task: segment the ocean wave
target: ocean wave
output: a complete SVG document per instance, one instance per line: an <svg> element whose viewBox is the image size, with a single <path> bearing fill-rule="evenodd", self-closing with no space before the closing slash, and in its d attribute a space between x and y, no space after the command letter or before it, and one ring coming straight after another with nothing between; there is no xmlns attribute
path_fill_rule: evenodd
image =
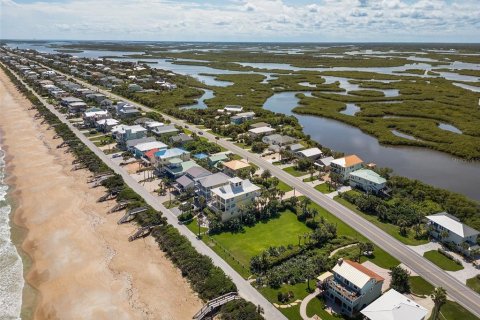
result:
<svg viewBox="0 0 480 320"><path fill-rule="evenodd" d="M24 284L23 273L23 263L11 239L10 220L11 207L6 200L8 186L4 184L4 152L0 149L0 319L20 319L20 315L22 302L22 293Z"/></svg>

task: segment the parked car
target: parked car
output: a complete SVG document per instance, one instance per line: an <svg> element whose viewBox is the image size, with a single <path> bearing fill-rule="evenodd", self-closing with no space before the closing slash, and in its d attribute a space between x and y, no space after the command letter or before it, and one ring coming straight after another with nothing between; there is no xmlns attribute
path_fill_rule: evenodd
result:
<svg viewBox="0 0 480 320"><path fill-rule="evenodd" d="M122 157L122 154L121 153L117 153L117 154L112 155L112 158L117 158Z"/></svg>
<svg viewBox="0 0 480 320"><path fill-rule="evenodd" d="M203 132L201 131L198 132L199 135L203 135Z"/></svg>

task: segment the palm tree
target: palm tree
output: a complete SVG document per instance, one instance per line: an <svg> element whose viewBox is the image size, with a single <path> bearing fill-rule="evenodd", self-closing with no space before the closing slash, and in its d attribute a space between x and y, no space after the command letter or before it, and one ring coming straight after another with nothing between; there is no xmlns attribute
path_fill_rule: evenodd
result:
<svg viewBox="0 0 480 320"><path fill-rule="evenodd" d="M439 235L440 239L442 242L449 237L449 232L446 230L442 230Z"/></svg>
<svg viewBox="0 0 480 320"><path fill-rule="evenodd" d="M431 319L436 320L438 319L438 314L439 316L441 306L446 302L446 291L444 288L440 287L436 287L433 292L432 291L431 297L434 303L434 306Z"/></svg>
<svg viewBox="0 0 480 320"><path fill-rule="evenodd" d="M314 167L310 167L309 170L310 177L310 181L313 181L313 176L315 172L316 171Z"/></svg>
<svg viewBox="0 0 480 320"><path fill-rule="evenodd" d="M463 250L464 255L468 255L468 250L470 247L469 243L467 241L463 241L461 244L461 247Z"/></svg>
<svg viewBox="0 0 480 320"><path fill-rule="evenodd" d="M301 202L302 203L302 207L303 213L306 213L308 205L312 204L311 203L311 199L306 197L304 197Z"/></svg>

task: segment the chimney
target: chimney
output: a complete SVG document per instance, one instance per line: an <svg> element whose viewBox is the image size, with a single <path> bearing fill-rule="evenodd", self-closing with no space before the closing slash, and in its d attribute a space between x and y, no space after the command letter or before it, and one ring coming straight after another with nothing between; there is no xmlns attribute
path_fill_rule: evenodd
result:
<svg viewBox="0 0 480 320"><path fill-rule="evenodd" d="M341 266L343 262L343 258L339 258L337 261L337 264Z"/></svg>

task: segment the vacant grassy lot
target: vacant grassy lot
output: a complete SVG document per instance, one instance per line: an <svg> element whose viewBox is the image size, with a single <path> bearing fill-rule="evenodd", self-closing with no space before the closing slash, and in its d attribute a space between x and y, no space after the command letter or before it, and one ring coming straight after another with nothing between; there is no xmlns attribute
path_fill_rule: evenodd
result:
<svg viewBox="0 0 480 320"><path fill-rule="evenodd" d="M399 228L392 224L379 221L376 216L366 214L358 210L357 206L338 196L333 199L340 203L356 213L375 225L396 239L407 245L419 245L424 244L429 241L425 239L415 239L413 232L409 232L406 237L402 236L399 232Z"/></svg>
<svg viewBox="0 0 480 320"><path fill-rule="evenodd" d="M292 190L294 189L282 181L281 180L277 186L278 189L282 191L287 192Z"/></svg>
<svg viewBox="0 0 480 320"><path fill-rule="evenodd" d="M479 276L477 276L467 280L467 286L478 293L480 293L480 280Z"/></svg>
<svg viewBox="0 0 480 320"><path fill-rule="evenodd" d="M282 170L296 177L299 177L308 174L308 172L306 171L301 171L297 170L294 166L290 167L287 167Z"/></svg>
<svg viewBox="0 0 480 320"><path fill-rule="evenodd" d="M448 301L447 299L447 302L441 307L440 311L440 315L438 319L443 320L459 320L457 319L466 320L478 320L478 318L467 310L457 303L453 301ZM434 319L429 318L432 320Z"/></svg>
<svg viewBox="0 0 480 320"><path fill-rule="evenodd" d="M315 187L316 190L321 192L325 194L327 194L335 191L335 189L331 188L327 183L323 183L316 186Z"/></svg>
<svg viewBox="0 0 480 320"><path fill-rule="evenodd" d="M296 215L290 211L286 211L277 218L264 222L260 222L252 227L245 227L244 233L224 233L210 236L216 243L230 252L244 265L249 266L251 258L272 246L286 246L290 244L294 245L298 245L298 235L307 233L313 231L298 221Z"/></svg>
<svg viewBox="0 0 480 320"><path fill-rule="evenodd" d="M424 257L426 258L435 264L439 267L447 271L455 271L462 270L463 266L460 265L456 263L456 262L440 253L436 250L431 250L433 251L428 251L424 253Z"/></svg>
<svg viewBox="0 0 480 320"><path fill-rule="evenodd" d="M411 288L411 292L417 295L423 296L427 296L431 294L434 290L434 286L419 276L410 276L409 280Z"/></svg>

